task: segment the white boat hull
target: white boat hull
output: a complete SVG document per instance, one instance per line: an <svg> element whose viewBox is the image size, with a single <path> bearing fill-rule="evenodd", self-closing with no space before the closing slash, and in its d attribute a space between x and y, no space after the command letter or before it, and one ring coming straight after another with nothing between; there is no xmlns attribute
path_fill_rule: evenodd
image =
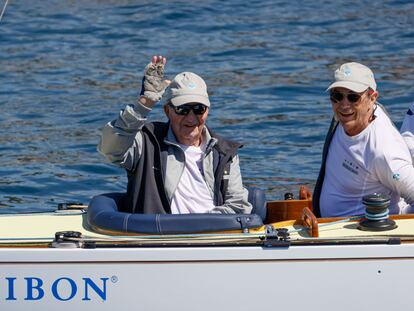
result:
<svg viewBox="0 0 414 311"><path fill-rule="evenodd" d="M290 230L291 246L285 246L263 246L263 236L273 241L262 229L259 238L253 230L249 233L173 236L172 240L167 236L114 236L93 232L87 225L84 212L62 212L34 215L0 216L0 310L60 310L111 310L179 311L256 310L345 310L366 308L370 310L410 310L412 286L414 281L414 223L412 218L398 220L398 229L385 232L367 232L358 230L357 222L342 222L319 225L319 238L309 238L309 231L299 227L290 222L273 224L275 228L282 226ZM51 248L56 231L80 231L84 240L97 241L96 248ZM187 246L160 246L156 243L179 242ZM221 240L234 246L216 246ZM65 242L54 246L67 246ZM249 245L239 245L247 240Z"/></svg>
<svg viewBox="0 0 414 311"><path fill-rule="evenodd" d="M288 248L238 247L209 247L68 249L0 248L0 310L163 310L231 310L276 309L344 310L368 308L374 310L388 310L391 306L396 310L406 310L410 307L414 270L414 244L392 245L292 246Z"/></svg>

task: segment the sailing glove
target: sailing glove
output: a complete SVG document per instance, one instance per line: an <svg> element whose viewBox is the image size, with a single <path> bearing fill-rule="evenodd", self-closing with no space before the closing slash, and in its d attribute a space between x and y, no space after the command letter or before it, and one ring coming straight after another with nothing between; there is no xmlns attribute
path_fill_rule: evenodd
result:
<svg viewBox="0 0 414 311"><path fill-rule="evenodd" d="M140 95L143 95L149 99L153 101L158 102L162 97L167 86L168 86L168 82L164 80L164 64L160 63L155 63L155 64L151 62L145 67L144 74L142 81L141 91Z"/></svg>

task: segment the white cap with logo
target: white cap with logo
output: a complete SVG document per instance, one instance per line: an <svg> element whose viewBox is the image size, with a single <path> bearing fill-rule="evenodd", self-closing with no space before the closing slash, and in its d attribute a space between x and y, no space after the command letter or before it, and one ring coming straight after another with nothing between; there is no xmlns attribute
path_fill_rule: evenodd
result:
<svg viewBox="0 0 414 311"><path fill-rule="evenodd" d="M207 91L207 87L206 84L202 78L196 74L189 72L184 72L177 75L172 81L166 90L164 96L165 103L171 102L172 105L177 106L183 105L189 103L200 103L210 108L210 103Z"/></svg>
<svg viewBox="0 0 414 311"><path fill-rule="evenodd" d="M335 82L330 85L327 90L338 87L342 87L358 93L362 92L370 88L376 91L377 86L375 81L373 72L366 66L359 63L353 62L342 64L335 72Z"/></svg>

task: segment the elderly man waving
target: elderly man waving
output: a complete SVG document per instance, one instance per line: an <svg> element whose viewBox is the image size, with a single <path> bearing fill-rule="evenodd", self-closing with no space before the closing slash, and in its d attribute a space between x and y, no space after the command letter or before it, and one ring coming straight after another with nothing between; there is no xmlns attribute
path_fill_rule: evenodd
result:
<svg viewBox="0 0 414 311"><path fill-rule="evenodd" d="M391 195L390 213L400 213L409 208L408 204L414 204L414 169L410 153L404 140L387 115L384 108L376 101L378 97L377 87L372 71L367 67L358 63L346 63L335 71L335 81L328 88L334 116L324 145L322 163L313 198L314 211L317 216L328 217L359 215L364 214L365 208L362 203L362 196L377 193L384 193Z"/></svg>
<svg viewBox="0 0 414 311"><path fill-rule="evenodd" d="M120 112L119 117L104 127L98 150L111 162L125 168L128 175L127 197L124 211L135 213L174 213L251 213L252 206L247 200L249 192L243 187L237 152L240 144L224 139L212 132L205 124L211 105L204 80L196 74L189 72L180 73L170 82L163 79L166 58L154 55L150 64L146 67L142 95L134 106L128 106ZM161 99L164 93L163 108L169 122L147 122L146 117L156 103Z"/></svg>

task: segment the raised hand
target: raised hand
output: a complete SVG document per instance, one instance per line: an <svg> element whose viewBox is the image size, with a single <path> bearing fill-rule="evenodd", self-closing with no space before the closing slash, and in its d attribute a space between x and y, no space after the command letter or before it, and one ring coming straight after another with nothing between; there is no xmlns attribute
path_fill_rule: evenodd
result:
<svg viewBox="0 0 414 311"><path fill-rule="evenodd" d="M141 93L145 98L147 100L143 100L147 103L147 106L152 106L161 99L164 92L170 81L164 79L164 69L167 59L161 55L159 56L153 56L150 63L146 67L144 71L144 75Z"/></svg>

